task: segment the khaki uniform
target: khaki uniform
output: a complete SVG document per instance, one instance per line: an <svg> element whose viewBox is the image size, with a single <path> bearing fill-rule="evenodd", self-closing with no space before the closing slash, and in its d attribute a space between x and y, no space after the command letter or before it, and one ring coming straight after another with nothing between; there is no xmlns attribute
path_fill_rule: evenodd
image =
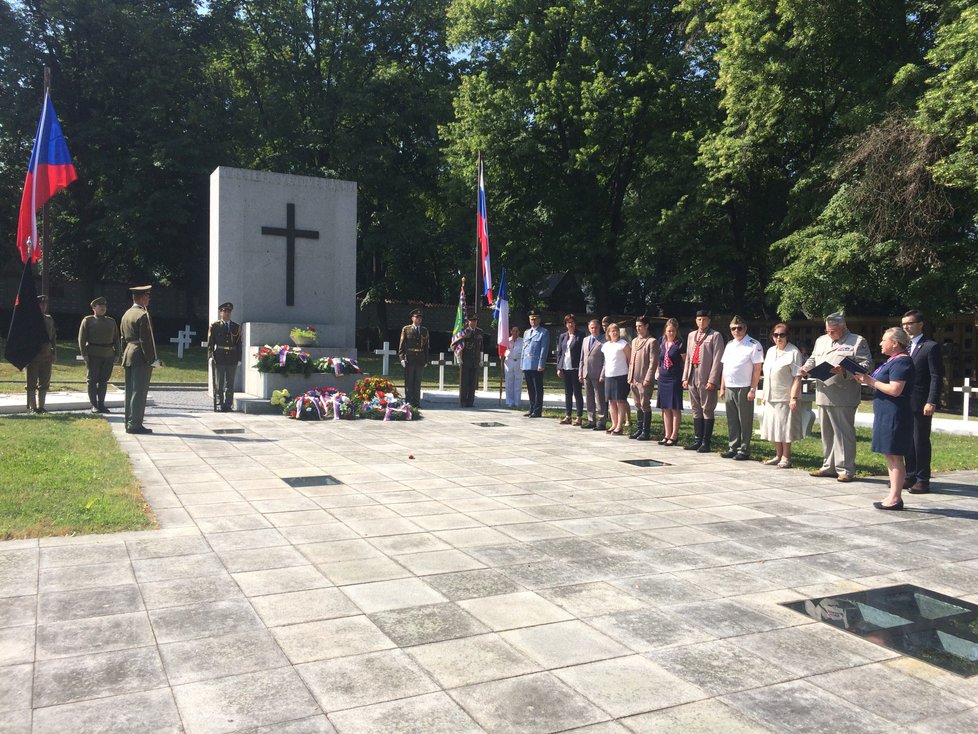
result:
<svg viewBox="0 0 978 734"><path fill-rule="evenodd" d="M44 320L48 341L43 345L38 353L26 368L26 384L28 409L32 411L44 410L46 394L49 390L53 364L56 359L56 331L53 318L49 314L44 314Z"/></svg>
<svg viewBox="0 0 978 734"><path fill-rule="evenodd" d="M627 378L637 410L642 411L650 411L650 400L654 389L655 375L658 365L660 348L657 340L652 337L636 337L631 344L631 355ZM646 388L645 382L650 383Z"/></svg>
<svg viewBox="0 0 978 734"><path fill-rule="evenodd" d="M420 406L421 398L421 385L424 367L429 362L429 333L427 327L408 324L402 328L398 349L399 359L406 362L405 371L405 399L415 407Z"/></svg>
<svg viewBox="0 0 978 734"><path fill-rule="evenodd" d="M481 329L475 328L463 341L463 345L459 354L460 372L460 406L465 407L472 407L474 403L475 393L478 382L478 372L482 360L484 335Z"/></svg>
<svg viewBox="0 0 978 734"><path fill-rule="evenodd" d="M113 366L121 355L120 335L117 323L112 317L89 315L82 319L78 335L78 343L81 354L86 358L88 395L93 409L106 412L104 401Z"/></svg>
<svg viewBox="0 0 978 734"><path fill-rule="evenodd" d="M209 325L207 344L208 357L213 359L214 385L214 401L215 411L229 412L232 408L237 367L242 358L241 325L232 321L217 320Z"/></svg>
<svg viewBox="0 0 978 734"><path fill-rule="evenodd" d="M142 429L147 395L152 374L152 363L157 360L156 348L150 316L146 308L136 303L124 315L121 322L121 336L124 347L122 361L125 371L126 395L126 428L129 433Z"/></svg>

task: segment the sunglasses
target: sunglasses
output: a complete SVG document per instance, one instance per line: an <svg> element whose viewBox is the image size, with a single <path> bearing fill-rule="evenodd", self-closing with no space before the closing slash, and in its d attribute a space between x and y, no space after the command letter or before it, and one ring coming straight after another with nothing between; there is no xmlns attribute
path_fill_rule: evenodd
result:
<svg viewBox="0 0 978 734"><path fill-rule="evenodd" d="M772 337L775 338L783 338L787 336L787 333L783 333L779 332L780 333L772 333Z"/></svg>
<svg viewBox="0 0 978 734"><path fill-rule="evenodd" d="M730 327L731 331L742 331L746 328L742 325L736 325Z"/></svg>

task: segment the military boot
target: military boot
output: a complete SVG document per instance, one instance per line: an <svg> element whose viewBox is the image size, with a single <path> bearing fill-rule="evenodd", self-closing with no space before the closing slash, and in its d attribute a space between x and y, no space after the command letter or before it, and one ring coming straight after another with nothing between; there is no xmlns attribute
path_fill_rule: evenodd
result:
<svg viewBox="0 0 978 734"><path fill-rule="evenodd" d="M703 446L704 418L694 418L694 439L692 443L684 446L684 450L698 451Z"/></svg>

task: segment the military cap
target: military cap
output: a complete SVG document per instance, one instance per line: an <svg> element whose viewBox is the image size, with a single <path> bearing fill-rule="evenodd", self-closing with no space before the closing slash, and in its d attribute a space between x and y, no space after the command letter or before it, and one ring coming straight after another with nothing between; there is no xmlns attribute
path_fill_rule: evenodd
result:
<svg viewBox="0 0 978 734"><path fill-rule="evenodd" d="M701 309L696 312L696 317L701 317L712 318L712 315L709 309Z"/></svg>
<svg viewBox="0 0 978 734"><path fill-rule="evenodd" d="M478 320L479 316L475 313L471 312L467 315L466 319L470 321L474 320Z"/></svg>
<svg viewBox="0 0 978 734"><path fill-rule="evenodd" d="M838 325L846 323L845 315L841 312L836 312L826 316L824 320L828 324Z"/></svg>
<svg viewBox="0 0 978 734"><path fill-rule="evenodd" d="M636 319L636 323L639 323L647 326L649 324L649 320L647 316L643 314L643 315L638 316Z"/></svg>
<svg viewBox="0 0 978 734"><path fill-rule="evenodd" d="M152 289L152 285L144 285L142 286L134 286L129 288L130 292L135 295L140 295L149 294Z"/></svg>
<svg viewBox="0 0 978 734"><path fill-rule="evenodd" d="M219 311L223 311L225 310L232 311L233 309L233 304L230 302L225 302L219 305Z"/></svg>
<svg viewBox="0 0 978 734"><path fill-rule="evenodd" d="M531 309L528 313L528 318L540 318L540 313L535 309Z"/></svg>
<svg viewBox="0 0 978 734"><path fill-rule="evenodd" d="M412 317L416 316L421 317L424 315L421 309L415 309L410 312L410 316Z"/></svg>
<svg viewBox="0 0 978 734"><path fill-rule="evenodd" d="M102 305L107 305L107 299L103 296L99 296L94 299L90 302L90 306L94 308L95 306Z"/></svg>

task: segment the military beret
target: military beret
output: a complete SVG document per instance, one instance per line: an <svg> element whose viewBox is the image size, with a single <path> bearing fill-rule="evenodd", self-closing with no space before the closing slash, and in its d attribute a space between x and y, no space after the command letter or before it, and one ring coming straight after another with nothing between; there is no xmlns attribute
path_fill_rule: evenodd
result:
<svg viewBox="0 0 978 734"><path fill-rule="evenodd" d="M701 317L712 318L712 315L709 309L701 309L696 312L696 317Z"/></svg>
<svg viewBox="0 0 978 734"><path fill-rule="evenodd" d="M90 302L90 306L93 307L100 305L107 305L107 299L103 296L99 296L94 299Z"/></svg>
<svg viewBox="0 0 978 734"><path fill-rule="evenodd" d="M233 309L233 304L230 302L225 302L219 305L219 311L227 310L232 311Z"/></svg>
<svg viewBox="0 0 978 734"><path fill-rule="evenodd" d="M129 288L129 290L132 294L137 295L149 294L152 289L152 285L144 285L142 286L134 286Z"/></svg>
<svg viewBox="0 0 978 734"><path fill-rule="evenodd" d="M412 317L416 316L421 317L424 315L421 309L415 309L410 312L410 316Z"/></svg>

